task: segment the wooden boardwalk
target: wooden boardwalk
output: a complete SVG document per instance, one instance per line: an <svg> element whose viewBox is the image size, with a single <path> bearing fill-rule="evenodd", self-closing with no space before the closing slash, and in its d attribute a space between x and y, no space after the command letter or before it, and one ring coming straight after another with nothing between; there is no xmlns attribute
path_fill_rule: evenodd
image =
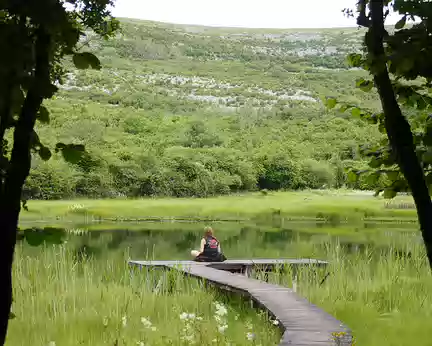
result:
<svg viewBox="0 0 432 346"><path fill-rule="evenodd" d="M220 263L201 263L190 261L128 261L131 266L148 267L172 268L183 272L187 275L201 279L222 289L236 292L252 300L279 322L279 326L284 333L279 346L332 346L336 345L351 346L352 340L350 331L339 321L319 308L298 295L291 289L250 278L247 270L245 275L239 275L235 272L230 272L233 268L241 270L245 267L261 266L290 265L295 267L307 265L324 265L328 262L312 260L292 260L288 259L268 260L230 260ZM336 343L334 333L344 333Z"/></svg>

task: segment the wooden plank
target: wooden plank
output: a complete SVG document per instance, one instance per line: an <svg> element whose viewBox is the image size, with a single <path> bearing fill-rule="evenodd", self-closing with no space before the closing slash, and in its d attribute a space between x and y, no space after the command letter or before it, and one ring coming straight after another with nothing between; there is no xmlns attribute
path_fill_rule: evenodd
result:
<svg viewBox="0 0 432 346"><path fill-rule="evenodd" d="M304 265L327 265L325 261L305 259L255 259L251 260L230 260L220 263L208 263L189 261L129 261L129 265L137 265L141 267L161 267L176 269L186 274L206 281L224 290L232 291L242 295L252 300L258 305L279 321L279 326L284 332L279 346L332 346L336 345L351 346L352 342L351 332L339 321L319 308L298 295L291 289L253 279L245 276L232 273L223 269L234 266L252 267L256 265L274 265L279 263L291 265L295 268ZM335 343L333 333L345 332L345 336ZM226 262L228 266L220 266Z"/></svg>
<svg viewBox="0 0 432 346"><path fill-rule="evenodd" d="M288 265L296 267L299 266L306 266L310 265L317 266L324 266L328 264L328 262L314 259L239 259L235 260L227 260L223 262L206 262L184 261L180 260L176 261L148 261L130 260L129 265L136 265L142 267L163 267L175 265L181 265L179 266L202 264L214 268L224 270L241 270L247 267L253 267L266 266L272 268L279 265L281 266Z"/></svg>
<svg viewBox="0 0 432 346"><path fill-rule="evenodd" d="M346 346L351 345L351 336L350 332L341 322L309 302L305 299L295 294L291 289L278 286L215 269L200 265L193 265L188 267L170 266L184 272L189 275L200 278L203 278L223 289L230 289L252 299L279 321L284 333L281 341L280 346L290 345L291 346L335 345L332 333L345 332L347 336L340 341L340 345Z"/></svg>

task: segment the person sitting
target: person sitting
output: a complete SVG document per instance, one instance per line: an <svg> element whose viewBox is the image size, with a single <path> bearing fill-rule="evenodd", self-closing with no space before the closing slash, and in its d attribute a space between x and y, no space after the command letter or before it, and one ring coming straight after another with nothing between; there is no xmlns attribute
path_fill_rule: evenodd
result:
<svg viewBox="0 0 432 346"><path fill-rule="evenodd" d="M191 255L194 257L194 261L203 262L222 262L226 260L226 258L222 253L219 241L214 237L213 230L211 227L205 227L204 231L204 235L201 240L200 251L194 250L191 251Z"/></svg>

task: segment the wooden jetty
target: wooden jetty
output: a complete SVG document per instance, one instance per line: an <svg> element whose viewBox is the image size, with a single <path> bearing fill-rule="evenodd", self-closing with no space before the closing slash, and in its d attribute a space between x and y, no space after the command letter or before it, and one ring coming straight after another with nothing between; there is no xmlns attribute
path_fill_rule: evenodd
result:
<svg viewBox="0 0 432 346"><path fill-rule="evenodd" d="M251 271L257 267L262 268L267 271L274 270L279 267L288 266L293 267L293 283L295 282L298 268L306 266L325 266L328 262L309 259L247 259L245 260L231 260L215 263L187 261L129 261L129 265L141 268L157 268L176 269L187 275L201 279L221 289L234 292L250 299L275 319L284 333L279 346L332 346L336 345L345 346L352 346L352 339L350 330L335 318L296 294L294 289L281 286L250 278Z"/></svg>

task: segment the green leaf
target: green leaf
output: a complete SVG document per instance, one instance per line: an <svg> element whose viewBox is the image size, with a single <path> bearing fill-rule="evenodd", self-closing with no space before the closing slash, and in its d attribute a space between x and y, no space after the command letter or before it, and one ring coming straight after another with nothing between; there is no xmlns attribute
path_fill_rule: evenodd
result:
<svg viewBox="0 0 432 346"><path fill-rule="evenodd" d="M44 146L41 146L39 150L38 151L39 155L42 160L47 161L51 158L52 155L50 149Z"/></svg>
<svg viewBox="0 0 432 346"><path fill-rule="evenodd" d="M356 87L360 89L365 92L369 92L373 88L374 84L373 82L369 80L365 80L364 78L361 78L356 81Z"/></svg>
<svg viewBox="0 0 432 346"><path fill-rule="evenodd" d="M353 183L358 181L358 177L359 178L357 173L351 170L351 171L348 172L347 176L348 182L352 182Z"/></svg>
<svg viewBox="0 0 432 346"><path fill-rule="evenodd" d="M427 128L426 126L425 134L423 136L423 144L426 146L432 146L432 124L428 124Z"/></svg>
<svg viewBox="0 0 432 346"><path fill-rule="evenodd" d="M387 189L384 189L383 197L386 199L390 199L394 198L397 194L397 193L394 189L390 188L385 188Z"/></svg>
<svg viewBox="0 0 432 346"><path fill-rule="evenodd" d="M65 160L70 163L75 164L79 162L82 158L85 153L85 148L83 145L67 144L69 145L65 145L62 149L60 149Z"/></svg>
<svg viewBox="0 0 432 346"><path fill-rule="evenodd" d="M42 244L44 240L44 235L39 232L34 230L28 229L26 230L24 230L24 237L29 245L34 246L38 246Z"/></svg>
<svg viewBox="0 0 432 346"><path fill-rule="evenodd" d="M24 237L29 245L34 246L38 246L43 243L50 244L61 244L65 235L65 231L60 229L52 228L48 227L42 230L30 229L24 230Z"/></svg>
<svg viewBox="0 0 432 346"><path fill-rule="evenodd" d="M325 106L329 109L333 109L337 104L337 100L335 98L331 97L327 97L325 101Z"/></svg>
<svg viewBox="0 0 432 346"><path fill-rule="evenodd" d="M15 318L16 318L16 316L13 312L9 312L9 320L11 320Z"/></svg>
<svg viewBox="0 0 432 346"><path fill-rule="evenodd" d="M49 115L50 114L48 110L45 106L41 106L37 115L37 119L42 123L48 124L50 120Z"/></svg>
<svg viewBox="0 0 432 346"><path fill-rule="evenodd" d="M349 66L354 67L361 67L362 65L362 55L360 54L354 53L347 55L347 62Z"/></svg>
<svg viewBox="0 0 432 346"><path fill-rule="evenodd" d="M399 30L403 28L406 24L407 17L405 16L403 16L395 25L395 29Z"/></svg>
<svg viewBox="0 0 432 346"><path fill-rule="evenodd" d="M389 180L393 182L397 180L399 176L399 172L397 171L387 171L386 174Z"/></svg>
<svg viewBox="0 0 432 346"><path fill-rule="evenodd" d="M348 105L341 105L338 110L339 112L343 113L347 111L349 107Z"/></svg>
<svg viewBox="0 0 432 346"><path fill-rule="evenodd" d="M386 134L386 130L385 126L384 121L380 121L379 125L378 126L379 133L380 132L384 134Z"/></svg>
<svg viewBox="0 0 432 346"><path fill-rule="evenodd" d="M91 68L99 70L101 69L101 65L100 60L93 54L88 52L85 52L81 53L75 53L73 56L73 62L75 66L79 69L86 69Z"/></svg>
<svg viewBox="0 0 432 346"><path fill-rule="evenodd" d="M428 148L428 150L427 151L423 153L422 158L422 159L425 163L432 164L432 148Z"/></svg>
<svg viewBox="0 0 432 346"><path fill-rule="evenodd" d="M371 168L379 168L381 165L381 161L375 157L374 156L368 164Z"/></svg>
<svg viewBox="0 0 432 346"><path fill-rule="evenodd" d="M380 176L380 174L376 172L369 174L366 178L366 183L372 187L377 183Z"/></svg>
<svg viewBox="0 0 432 346"><path fill-rule="evenodd" d="M50 244L62 244L64 236L65 236L65 231L60 229L48 227L42 231L44 238L45 243Z"/></svg>
<svg viewBox="0 0 432 346"><path fill-rule="evenodd" d="M357 117L361 117L362 113L360 109L356 107L357 108L353 108L351 112L352 116Z"/></svg>

